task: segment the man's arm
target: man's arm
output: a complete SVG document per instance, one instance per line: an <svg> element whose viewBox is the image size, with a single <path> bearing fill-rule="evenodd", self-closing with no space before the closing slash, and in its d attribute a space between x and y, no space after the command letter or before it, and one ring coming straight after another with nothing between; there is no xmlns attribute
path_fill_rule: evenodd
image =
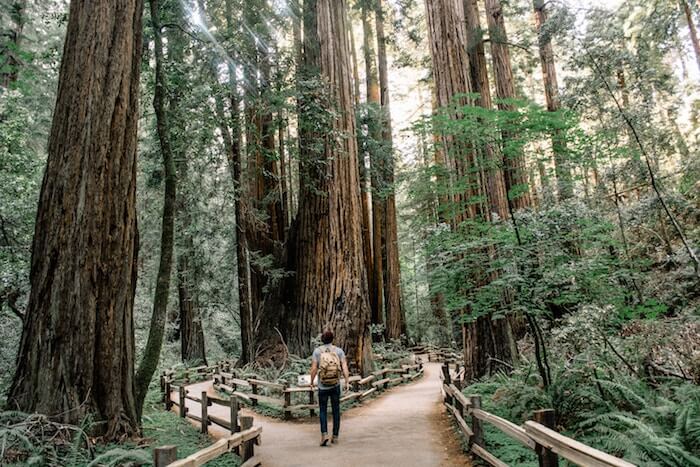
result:
<svg viewBox="0 0 700 467"><path fill-rule="evenodd" d="M312 358L312 365L310 371L310 386L314 386L314 380L315 380L318 369L318 364L316 360Z"/></svg>
<svg viewBox="0 0 700 467"><path fill-rule="evenodd" d="M350 386L349 379L350 378L349 371L346 358L342 358L342 368L345 379L345 390L348 391Z"/></svg>

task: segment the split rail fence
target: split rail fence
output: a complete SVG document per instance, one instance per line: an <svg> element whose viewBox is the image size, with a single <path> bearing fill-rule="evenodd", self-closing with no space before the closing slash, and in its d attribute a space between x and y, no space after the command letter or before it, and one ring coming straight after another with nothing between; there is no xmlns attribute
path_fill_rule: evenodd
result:
<svg viewBox="0 0 700 467"><path fill-rule="evenodd" d="M256 407L260 403L278 408L283 412L285 419L291 419L296 412L308 410L310 415L314 417L317 406L315 398L316 390L308 385L293 386L286 382L273 382L255 378L247 378L236 373L230 362L221 362L216 365L199 367L186 370L176 379L174 370L165 371L161 376L161 389L166 410L170 410L177 405L180 416L193 419L201 423L203 418L208 419L208 423L202 423L202 432L207 433L207 428L212 422L227 429L231 428L227 422L209 414L203 409L201 417L189 414L185 403L187 399L200 403L204 409L212 404L222 404L230 406L231 420L235 418L241 403ZM374 393L381 392L389 387L411 381L423 375L422 362L418 358L415 363L377 370L365 377L354 375L349 378L350 391L341 397L341 403L356 400L363 400ZM227 400L209 396L205 393L195 394L186 386L202 381L213 379L215 389L230 396ZM177 394L176 401L172 396L173 392Z"/></svg>
<svg viewBox="0 0 700 467"><path fill-rule="evenodd" d="M291 419L296 412L308 410L310 416L314 416L317 406L315 398L316 389L308 385L298 386L293 386L285 382L270 382L259 379L239 377L236 372L229 367L225 367L214 376L214 385L218 390L236 397L241 401L252 406L262 403L279 408L284 414L284 419ZM341 403L357 400L363 400L372 394L386 389L392 386L414 380L423 374L422 363L418 363L402 365L398 367L378 370L365 377L357 375L350 376L349 381L351 391L341 397Z"/></svg>
<svg viewBox="0 0 700 467"><path fill-rule="evenodd" d="M557 432L555 428L554 411L550 409L536 411L534 415L535 421L527 421L521 426L483 410L481 406L481 397L477 395L465 396L462 392L463 379L458 376L461 372L457 364L453 371L448 362L442 366L442 373L444 404L453 417L460 431L467 439L471 452L492 466L499 467L508 466L487 450L484 434L484 423L488 423L515 441L534 451L538 457L540 467L558 467L559 456L581 466L592 467L636 467L634 464L583 444Z"/></svg>

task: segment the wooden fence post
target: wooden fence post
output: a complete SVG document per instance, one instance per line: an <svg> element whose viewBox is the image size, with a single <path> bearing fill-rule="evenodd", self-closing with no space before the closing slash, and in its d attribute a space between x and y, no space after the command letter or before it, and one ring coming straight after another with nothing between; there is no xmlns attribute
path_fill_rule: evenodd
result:
<svg viewBox="0 0 700 467"><path fill-rule="evenodd" d="M287 391L289 388L289 383L285 382L283 386L284 396L284 419L289 420L293 417L290 409L289 408L291 405L291 392Z"/></svg>
<svg viewBox="0 0 700 467"><path fill-rule="evenodd" d="M241 452L240 456L244 462L254 456L254 440L251 440L244 442L241 448ZM244 431L252 427L253 425L253 416L240 416L241 430Z"/></svg>
<svg viewBox="0 0 700 467"><path fill-rule="evenodd" d="M309 391L309 405L311 405L311 406L315 405L315 392L313 389ZM314 408L310 408L309 412L311 417L315 416L315 412Z"/></svg>
<svg viewBox="0 0 700 467"><path fill-rule="evenodd" d="M537 443L535 450L538 456L540 467L558 467L558 455L549 449ZM553 409L542 409L534 412L535 421L555 431L555 413Z"/></svg>
<svg viewBox="0 0 700 467"><path fill-rule="evenodd" d="M179 387L179 411L180 417L184 418L186 415L186 391L183 383Z"/></svg>
<svg viewBox="0 0 700 467"><path fill-rule="evenodd" d="M251 383L252 394L257 395L258 393L258 387L256 383ZM251 398L252 402L252 406L257 406L258 404L257 398Z"/></svg>
<svg viewBox="0 0 700 467"><path fill-rule="evenodd" d="M230 430L232 434L240 431L240 427L238 421L239 404L237 396L232 395L229 401L230 407Z"/></svg>
<svg viewBox="0 0 700 467"><path fill-rule="evenodd" d="M442 366L443 378L444 379L443 384L449 386L451 383L451 377L450 373L449 364L445 362ZM446 391L445 396L445 401L449 404L453 404L453 399Z"/></svg>
<svg viewBox="0 0 700 467"><path fill-rule="evenodd" d="M207 435L208 431L208 427L209 423L208 416L208 396L206 391L202 391L201 396L201 432Z"/></svg>
<svg viewBox="0 0 700 467"><path fill-rule="evenodd" d="M154 466L157 467L165 467L177 460L177 447L174 445L169 445L167 446L156 447L153 452Z"/></svg>
<svg viewBox="0 0 700 467"><path fill-rule="evenodd" d="M482 447L485 447L483 432L483 423L476 416L472 415L472 430L473 434L470 440L470 444L476 444ZM471 409L481 409L481 399L479 395L470 395Z"/></svg>
<svg viewBox="0 0 700 467"><path fill-rule="evenodd" d="M170 381L166 379L165 383L164 384L165 387L164 394L165 399L164 399L166 411L170 411L172 407L171 392L171 386Z"/></svg>
<svg viewBox="0 0 700 467"><path fill-rule="evenodd" d="M449 363L444 363L442 367L443 374L444 378L444 383L448 385L451 384L451 376L449 367Z"/></svg>

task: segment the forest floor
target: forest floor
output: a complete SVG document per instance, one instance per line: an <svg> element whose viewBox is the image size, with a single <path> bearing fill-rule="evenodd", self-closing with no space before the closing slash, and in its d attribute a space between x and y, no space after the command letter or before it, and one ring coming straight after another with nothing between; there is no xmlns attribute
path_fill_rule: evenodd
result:
<svg viewBox="0 0 700 467"><path fill-rule="evenodd" d="M319 447L320 433L317 418L287 422L244 410L245 415L254 415L254 424L262 427L262 445L256 449L256 455L265 467L324 466L352 467L360 465L369 466L432 467L451 467L472 465L469 458L464 454L459 440L441 401L440 363L426 363L424 377L413 383L394 387L381 396L342 413L340 443L327 447ZM205 390L213 395L217 395L210 381L187 387L195 394ZM228 408L215 405L209 408L209 413L228 420ZM212 425L209 430L213 437L222 437L229 433L225 430ZM192 414L199 415L200 405L196 402L187 400L187 406Z"/></svg>

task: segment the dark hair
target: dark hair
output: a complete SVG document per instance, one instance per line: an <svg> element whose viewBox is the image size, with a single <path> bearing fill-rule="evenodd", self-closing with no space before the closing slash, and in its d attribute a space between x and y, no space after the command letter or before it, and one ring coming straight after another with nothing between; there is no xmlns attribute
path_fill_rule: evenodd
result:
<svg viewBox="0 0 700 467"><path fill-rule="evenodd" d="M333 332L330 330L325 330L322 335L321 338L323 344L329 344L333 342L334 336Z"/></svg>

